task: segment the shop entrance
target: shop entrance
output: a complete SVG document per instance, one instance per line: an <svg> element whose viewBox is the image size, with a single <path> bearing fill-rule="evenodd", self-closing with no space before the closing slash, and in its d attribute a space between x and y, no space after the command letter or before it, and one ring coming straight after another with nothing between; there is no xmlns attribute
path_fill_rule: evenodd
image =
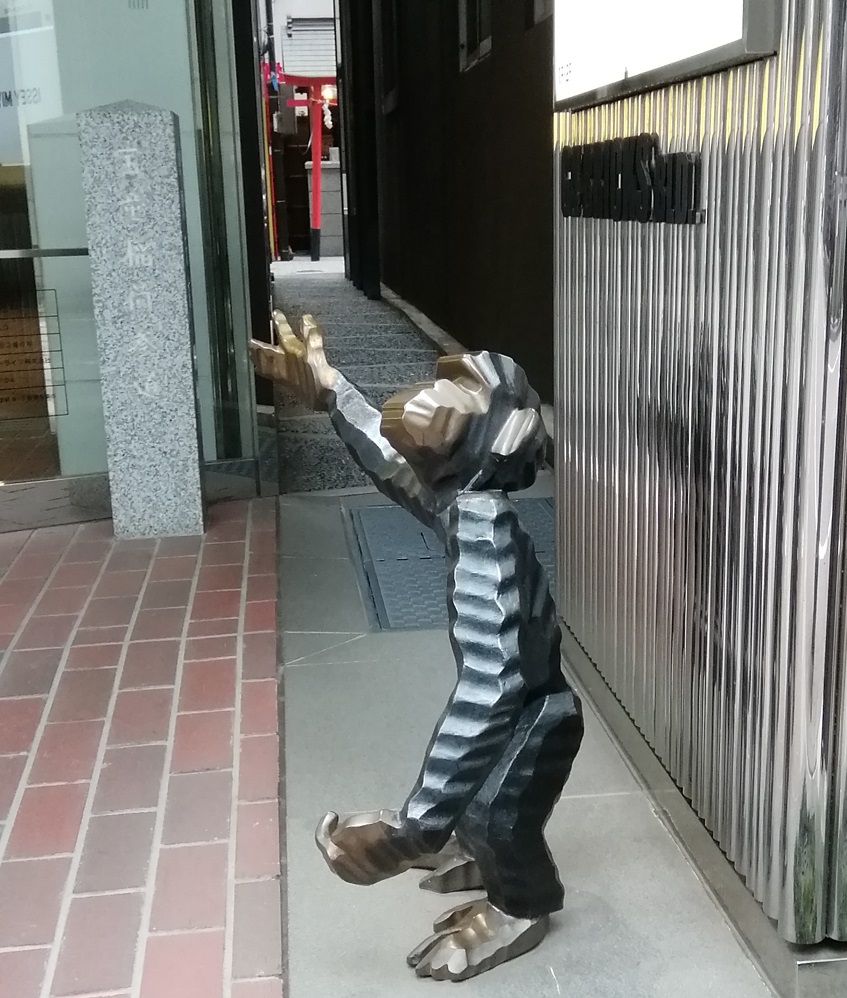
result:
<svg viewBox="0 0 847 998"><path fill-rule="evenodd" d="M29 481L59 475L59 456L51 409L55 412L57 391L61 391L61 366L56 362L58 351L50 349L49 318L55 319L55 298L38 289L27 205L24 170L22 166L0 166L0 474L3 480Z"/></svg>
<svg viewBox="0 0 847 998"><path fill-rule="evenodd" d="M0 0L0 532L109 515L108 464L76 117L79 112L128 99L175 112L179 121L186 232L195 338L195 377L203 456L213 488L240 494L256 494L256 427L246 343L249 335L245 282L243 209L238 156L238 125L233 99L231 11L227 0L158 4L121 0Z"/></svg>

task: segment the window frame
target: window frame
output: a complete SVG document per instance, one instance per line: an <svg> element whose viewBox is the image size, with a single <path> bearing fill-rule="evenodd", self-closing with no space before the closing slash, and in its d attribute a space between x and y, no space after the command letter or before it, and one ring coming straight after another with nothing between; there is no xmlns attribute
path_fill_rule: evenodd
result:
<svg viewBox="0 0 847 998"><path fill-rule="evenodd" d="M525 21L527 30L532 28L553 16L555 4L555 0L525 0Z"/></svg>
<svg viewBox="0 0 847 998"><path fill-rule="evenodd" d="M493 0L458 0L459 34L459 72L469 71L491 53L493 28ZM471 48L469 40L471 20L475 21L476 44ZM483 23L488 20L488 33L483 37Z"/></svg>

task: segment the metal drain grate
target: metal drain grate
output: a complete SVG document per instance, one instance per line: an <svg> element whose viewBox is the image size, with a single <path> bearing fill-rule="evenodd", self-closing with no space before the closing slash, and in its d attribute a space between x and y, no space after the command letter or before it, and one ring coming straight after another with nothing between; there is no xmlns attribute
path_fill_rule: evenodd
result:
<svg viewBox="0 0 847 998"><path fill-rule="evenodd" d="M351 507L344 510L353 554L370 617L375 627L382 630L443 628L447 626L446 591L447 577L443 547L434 533L401 508L392 505ZM554 510L552 499L522 499L514 502L522 523L533 539L539 559L553 582L555 570Z"/></svg>

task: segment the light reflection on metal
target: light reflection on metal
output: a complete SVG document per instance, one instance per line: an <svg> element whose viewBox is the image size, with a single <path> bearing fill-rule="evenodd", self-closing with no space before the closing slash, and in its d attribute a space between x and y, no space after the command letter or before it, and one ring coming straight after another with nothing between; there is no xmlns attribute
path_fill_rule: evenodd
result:
<svg viewBox="0 0 847 998"><path fill-rule="evenodd" d="M443 540L447 554L449 631L458 671L457 685L431 739L418 779L401 809L325 816L316 833L316 842L333 873L353 884L370 885L419 866L435 870L422 885L440 891L463 890L481 883L488 897L447 913L435 926L435 933L407 959L418 975L457 981L472 977L534 948L547 933L549 914L562 908L564 892L542 831L568 777L583 734L582 708L560 669L560 629L547 577L506 493L530 486L543 459L546 437L537 399L523 372L511 359L487 352L440 359L433 384L413 388L388 401L381 415L325 358L321 334L310 317L304 317L301 339L276 315L277 345L250 344L258 373L278 379L308 404L328 410L334 428L361 467L384 494L405 507Z"/></svg>
<svg viewBox="0 0 847 998"><path fill-rule="evenodd" d="M693 227L560 219L557 243L557 467L560 607L565 620L786 939L804 943L847 936L847 640L841 607L845 552L845 419L842 365L845 211L839 192L845 170L845 3L834 0L785 0L779 57L557 118L557 147L657 131L667 150L702 153L705 225Z"/></svg>
<svg viewBox="0 0 847 998"><path fill-rule="evenodd" d="M549 916L528 919L512 918L485 901L475 901L458 906L441 916L433 925L434 934L408 955L407 961L419 977L430 977L437 980L461 981L469 979L532 950L543 940L549 928Z"/></svg>

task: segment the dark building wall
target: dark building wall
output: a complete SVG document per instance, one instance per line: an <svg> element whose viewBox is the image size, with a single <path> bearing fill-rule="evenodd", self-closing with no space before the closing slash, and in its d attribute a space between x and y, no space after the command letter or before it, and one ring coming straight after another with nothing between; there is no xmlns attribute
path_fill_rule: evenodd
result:
<svg viewBox="0 0 847 998"><path fill-rule="evenodd" d="M546 401L552 399L553 343L552 50L552 19L527 29L523 4L515 0L493 0L492 53L465 72L459 70L458 3L454 0L408 4L397 2L397 107L381 115L380 162L382 269L384 282L470 348L495 350L515 356Z"/></svg>
<svg viewBox="0 0 847 998"><path fill-rule="evenodd" d="M445 179L449 155L446 129L443 60L444 9L456 6L453 2L405 4L397 2L397 108L381 116L379 140L382 271L383 281L441 324L446 324L447 264L444 241L448 228L446 224Z"/></svg>

